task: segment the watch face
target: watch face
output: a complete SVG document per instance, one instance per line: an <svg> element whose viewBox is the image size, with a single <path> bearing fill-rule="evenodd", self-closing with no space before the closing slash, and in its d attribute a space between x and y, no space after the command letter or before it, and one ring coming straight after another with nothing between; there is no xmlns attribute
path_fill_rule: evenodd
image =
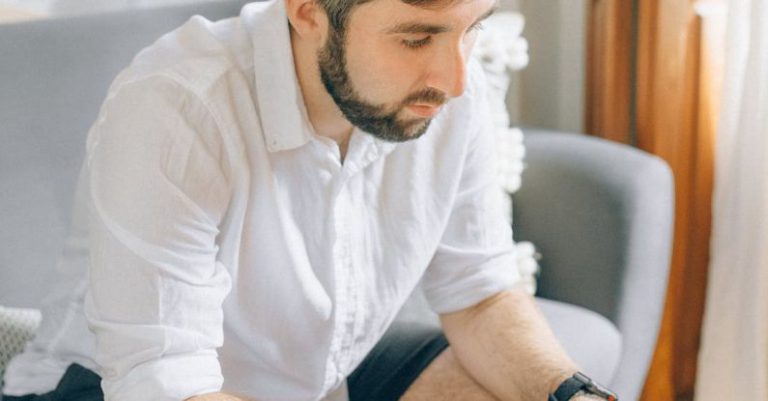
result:
<svg viewBox="0 0 768 401"><path fill-rule="evenodd" d="M601 396L595 394L587 393L580 393L580 396L585 397L584 399L593 400L597 401L598 400L609 400L609 398L605 398ZM577 399L575 395L573 399Z"/></svg>
<svg viewBox="0 0 768 401"><path fill-rule="evenodd" d="M590 378L580 372L578 372L572 377L582 383L582 391L587 394L595 395L609 401L618 401L618 396L614 393L606 388L595 382Z"/></svg>
<svg viewBox="0 0 768 401"><path fill-rule="evenodd" d="M569 401L576 400L576 399L581 400L596 400L594 401L601 400L607 400L603 397L583 390L574 395Z"/></svg>

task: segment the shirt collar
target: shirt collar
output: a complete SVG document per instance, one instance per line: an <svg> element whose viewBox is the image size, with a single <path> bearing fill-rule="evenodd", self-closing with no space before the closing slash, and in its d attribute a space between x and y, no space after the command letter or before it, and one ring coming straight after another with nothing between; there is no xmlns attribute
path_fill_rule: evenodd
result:
<svg viewBox="0 0 768 401"><path fill-rule="evenodd" d="M244 6L241 15L253 41L253 55L257 102L267 151L274 152L296 148L302 146L311 140L313 129L309 120L300 86L296 75L290 39L290 30L284 0L270 0L250 3ZM373 138L369 138L374 145L378 157L384 156L394 150L396 144Z"/></svg>
<svg viewBox="0 0 768 401"><path fill-rule="evenodd" d="M283 0L251 2L244 7L241 14L244 23L250 33L253 43L253 57L257 103L265 141L268 151L275 152L299 147L309 142L311 134L306 130L304 122L306 118L305 106L295 70L287 16Z"/></svg>

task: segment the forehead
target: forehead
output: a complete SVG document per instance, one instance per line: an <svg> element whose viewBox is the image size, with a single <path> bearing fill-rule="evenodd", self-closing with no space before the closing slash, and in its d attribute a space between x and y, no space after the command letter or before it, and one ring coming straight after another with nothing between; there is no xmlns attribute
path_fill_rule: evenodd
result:
<svg viewBox="0 0 768 401"><path fill-rule="evenodd" d="M372 0L358 6L351 12L350 27L360 30L384 32L393 27L405 23L411 23L432 24L455 28L467 27L496 7L497 0Z"/></svg>

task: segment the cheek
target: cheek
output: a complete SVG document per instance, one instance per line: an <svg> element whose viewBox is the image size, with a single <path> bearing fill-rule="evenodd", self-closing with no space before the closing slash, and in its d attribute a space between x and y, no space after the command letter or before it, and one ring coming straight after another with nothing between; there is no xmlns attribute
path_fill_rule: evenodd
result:
<svg viewBox="0 0 768 401"><path fill-rule="evenodd" d="M416 89L419 78L418 68L412 60L404 56L405 51L400 51L391 44L373 40L353 40L347 43L347 66L350 77L359 94L366 100L381 104L398 102Z"/></svg>

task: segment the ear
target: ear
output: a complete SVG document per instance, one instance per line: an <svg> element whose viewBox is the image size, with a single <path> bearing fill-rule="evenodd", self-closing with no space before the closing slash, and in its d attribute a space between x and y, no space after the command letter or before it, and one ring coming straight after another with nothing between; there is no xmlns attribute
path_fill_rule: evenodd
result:
<svg viewBox="0 0 768 401"><path fill-rule="evenodd" d="M324 43L327 34L328 20L326 13L317 0L285 0L287 15L292 28L302 39L320 43Z"/></svg>

